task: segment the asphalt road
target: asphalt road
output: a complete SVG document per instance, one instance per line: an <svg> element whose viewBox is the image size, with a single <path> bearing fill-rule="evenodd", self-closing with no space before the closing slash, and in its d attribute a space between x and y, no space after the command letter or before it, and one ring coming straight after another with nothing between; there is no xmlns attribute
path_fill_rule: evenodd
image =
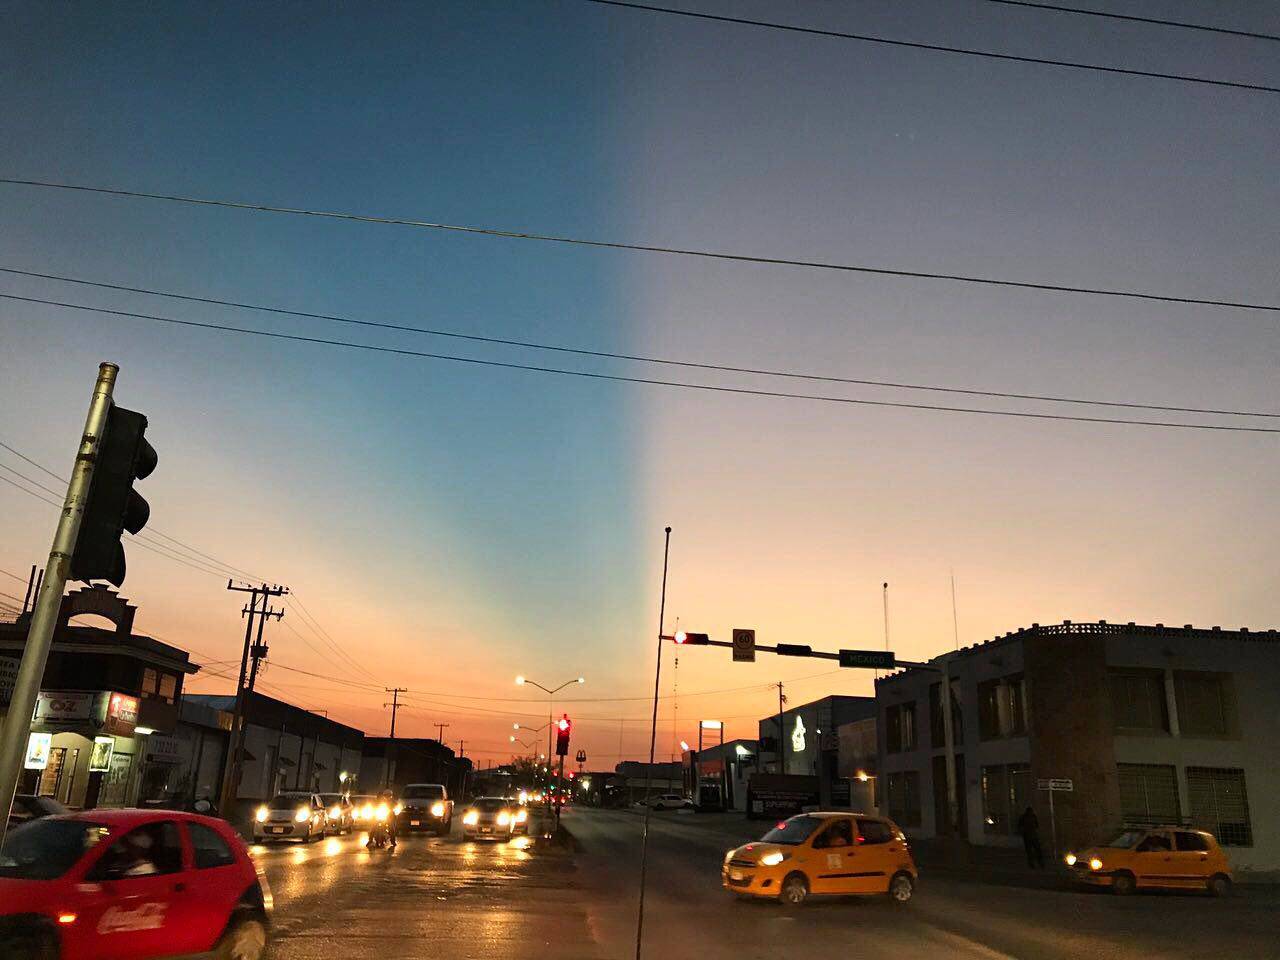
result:
<svg viewBox="0 0 1280 960"><path fill-rule="evenodd" d="M904 907L880 900L815 901L791 911L772 903L741 903L728 896L718 884L723 850L758 831L759 824L667 812L653 815L650 835L644 952L645 960L794 960L831 957L1020 960L1280 957L1280 899L1272 893L1239 895L1223 900L1180 894L1118 898L1100 893L993 886L959 874L925 871L914 902ZM633 959L642 817L633 811L567 810L564 821L576 840L572 851L540 841L470 843L459 837L406 837L395 851L366 851L358 836L330 840L307 847L254 848L277 897L275 960L331 960L337 957L525 960L532 956L554 956L560 960L629 960Z"/></svg>

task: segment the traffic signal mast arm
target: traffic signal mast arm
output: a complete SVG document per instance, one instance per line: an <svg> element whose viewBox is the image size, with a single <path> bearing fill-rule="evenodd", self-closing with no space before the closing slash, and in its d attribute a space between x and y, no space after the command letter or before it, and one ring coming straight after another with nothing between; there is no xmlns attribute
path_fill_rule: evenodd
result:
<svg viewBox="0 0 1280 960"><path fill-rule="evenodd" d="M839 661L844 666L880 669L899 667L932 670L939 670L936 666L926 663L900 660L887 652L877 651L841 651L837 652L814 650L809 645L791 644L781 644L771 645L755 644L754 650L770 652L783 656L807 657ZM707 634L682 631L673 635L663 635L662 639L682 645L706 645L733 648L733 642L711 639ZM888 662L868 662L864 664L855 662L860 654L888 656Z"/></svg>

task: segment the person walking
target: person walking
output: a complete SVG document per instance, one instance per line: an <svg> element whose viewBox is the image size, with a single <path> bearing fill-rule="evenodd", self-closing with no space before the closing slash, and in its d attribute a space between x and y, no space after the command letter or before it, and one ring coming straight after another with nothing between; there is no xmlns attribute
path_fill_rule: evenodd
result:
<svg viewBox="0 0 1280 960"><path fill-rule="evenodd" d="M1017 821L1017 829L1023 840L1028 866L1034 869L1044 869L1044 856L1038 832L1038 819L1032 807L1028 805Z"/></svg>

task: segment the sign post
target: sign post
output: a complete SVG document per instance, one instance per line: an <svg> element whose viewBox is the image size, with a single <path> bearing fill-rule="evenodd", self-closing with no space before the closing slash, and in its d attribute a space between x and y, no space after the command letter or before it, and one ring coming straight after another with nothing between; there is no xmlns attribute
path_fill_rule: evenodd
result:
<svg viewBox="0 0 1280 960"><path fill-rule="evenodd" d="M1073 780L1068 778L1042 778L1037 781L1037 789L1048 792L1051 827L1051 836L1054 860L1058 855L1058 849L1056 829L1056 819L1054 803L1054 793L1059 792L1073 792Z"/></svg>
<svg viewBox="0 0 1280 960"><path fill-rule="evenodd" d="M733 662L755 662L756 637L754 629L736 628L732 630Z"/></svg>

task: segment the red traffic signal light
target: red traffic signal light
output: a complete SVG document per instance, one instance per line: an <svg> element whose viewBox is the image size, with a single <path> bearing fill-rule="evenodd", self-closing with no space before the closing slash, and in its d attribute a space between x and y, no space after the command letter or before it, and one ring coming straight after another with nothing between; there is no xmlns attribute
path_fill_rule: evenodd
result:
<svg viewBox="0 0 1280 960"><path fill-rule="evenodd" d="M562 717L557 723L557 736L556 755L563 757L567 755L571 732L571 722L566 715L562 715Z"/></svg>
<svg viewBox="0 0 1280 960"><path fill-rule="evenodd" d="M682 645L707 645L709 642L709 635L705 633L695 633L683 631L678 631L674 636L675 643Z"/></svg>

